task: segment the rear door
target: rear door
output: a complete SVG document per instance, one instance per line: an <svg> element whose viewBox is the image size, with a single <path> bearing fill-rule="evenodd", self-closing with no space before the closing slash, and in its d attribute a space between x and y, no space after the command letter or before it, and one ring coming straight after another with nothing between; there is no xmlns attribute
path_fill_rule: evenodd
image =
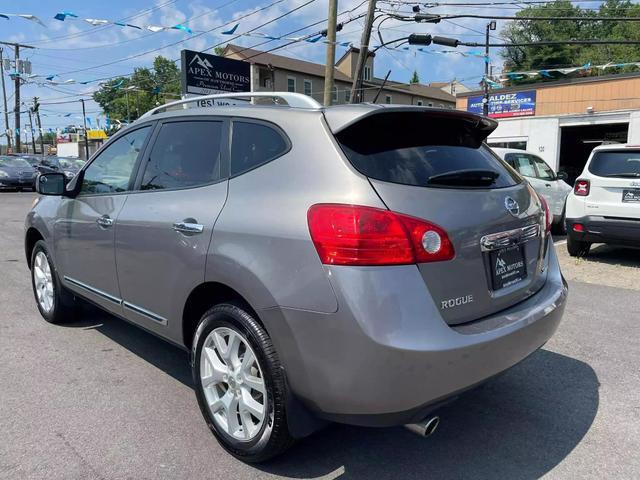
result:
<svg viewBox="0 0 640 480"><path fill-rule="evenodd" d="M193 289L204 281L206 258L214 224L223 207L227 197L228 159L228 121L213 117L193 117L181 119L168 119L160 122L141 162L135 189L130 195L118 217L116 228L116 263L125 316L136 323L161 334L181 340L181 323L173 320L181 318L185 300ZM171 334L166 331L168 324Z"/></svg>
<svg viewBox="0 0 640 480"><path fill-rule="evenodd" d="M451 324L466 322L501 310L521 301L537 291L544 282L541 266L544 241L543 214L537 199L528 185L500 159L481 143L492 129L481 129L478 119L459 114L413 110L401 112L384 112L369 116L337 132L337 138L345 154L355 168L369 177L371 183L390 210L414 216L437 224L445 229L455 248L454 260L418 264L423 279L446 321Z"/></svg>
<svg viewBox="0 0 640 480"><path fill-rule="evenodd" d="M617 150L596 150L587 166L591 183L589 195L585 197L586 214L613 217L640 219L640 150L628 148Z"/></svg>

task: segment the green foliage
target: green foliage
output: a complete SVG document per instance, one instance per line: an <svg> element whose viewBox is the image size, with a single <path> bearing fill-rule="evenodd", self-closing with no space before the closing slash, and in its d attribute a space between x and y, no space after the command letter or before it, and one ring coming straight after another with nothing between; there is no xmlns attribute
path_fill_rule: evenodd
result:
<svg viewBox="0 0 640 480"><path fill-rule="evenodd" d="M415 84L420 83L419 74L418 76L417 70L414 70L412 77L410 81L411 84Z"/></svg>
<svg viewBox="0 0 640 480"><path fill-rule="evenodd" d="M118 120L122 122L133 121L150 109L167 101L177 99L180 95L180 72L175 63L161 56L154 58L153 69L145 68L136 68L131 78L123 77L118 77L107 82L93 95L94 100L100 105L104 113L109 116L112 122Z"/></svg>
<svg viewBox="0 0 640 480"><path fill-rule="evenodd" d="M510 71L537 70L549 68L576 66L588 63L597 64L631 62L640 60L640 45L575 45L564 44L552 46L508 47L501 52L505 62L505 70ZM533 43L541 41L599 40L640 40L640 28L637 22L567 21L560 20L538 21L516 20L508 23L501 34L510 43ZM566 0L557 0L552 3L528 7L518 12L516 16L529 16L582 17L586 19L596 16L603 17L640 17L640 4L635 4L628 0L607 0L601 4L598 10L584 9ZM594 70L589 73L593 75L602 74L602 71ZM604 71L605 74L617 73L612 69ZM546 80L538 77L527 81Z"/></svg>

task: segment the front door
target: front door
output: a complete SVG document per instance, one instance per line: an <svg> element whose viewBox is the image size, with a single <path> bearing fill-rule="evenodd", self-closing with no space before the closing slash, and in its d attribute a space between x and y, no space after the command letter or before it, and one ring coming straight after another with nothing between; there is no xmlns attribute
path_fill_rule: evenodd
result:
<svg viewBox="0 0 640 480"><path fill-rule="evenodd" d="M166 120L159 125L141 163L135 191L131 193L118 217L116 225L116 262L125 315L128 319L175 341L181 341L181 319L185 301L191 291L204 281L206 257L215 222L223 207L227 197L228 133L227 121L200 117L195 119Z"/></svg>
<svg viewBox="0 0 640 480"><path fill-rule="evenodd" d="M75 198L65 198L60 205L54 229L54 247L56 264L65 286L111 311L119 313L120 307L120 297L116 272L114 242L114 228L115 222L125 202L132 183L136 162L150 131L150 126L144 126L119 137L107 146L86 168L83 175L79 193Z"/></svg>

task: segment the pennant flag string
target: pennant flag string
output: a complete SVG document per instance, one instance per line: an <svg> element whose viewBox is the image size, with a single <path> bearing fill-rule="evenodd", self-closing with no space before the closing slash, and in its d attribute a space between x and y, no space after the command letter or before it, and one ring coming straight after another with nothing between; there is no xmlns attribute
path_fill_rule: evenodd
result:
<svg viewBox="0 0 640 480"><path fill-rule="evenodd" d="M44 23L36 16L31 14L16 14L4 13L0 13L0 17L9 20L13 17L17 17L22 18L26 20L32 21L44 27L46 27Z"/></svg>
<svg viewBox="0 0 640 480"><path fill-rule="evenodd" d="M132 28L140 30L145 29L155 33L165 31L176 30L180 30L190 34L193 33L192 29L185 25L181 24L166 26L153 24L142 26L105 19L85 18L83 20L93 26L98 26L113 25ZM67 18L72 19L77 19L80 17L71 11L63 11L57 13L53 18L60 21L65 21Z"/></svg>

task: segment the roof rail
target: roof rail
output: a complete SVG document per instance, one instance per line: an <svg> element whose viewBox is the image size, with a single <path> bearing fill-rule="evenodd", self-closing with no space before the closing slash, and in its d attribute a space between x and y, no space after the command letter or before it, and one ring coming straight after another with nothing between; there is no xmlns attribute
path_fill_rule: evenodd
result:
<svg viewBox="0 0 640 480"><path fill-rule="evenodd" d="M237 92L235 93L214 94L192 97L183 99L167 103L154 108L143 114L140 118L148 117L165 110L170 107L212 99L235 99L269 98L285 100L290 108L305 108L318 109L323 106L310 97L299 93L285 92Z"/></svg>

